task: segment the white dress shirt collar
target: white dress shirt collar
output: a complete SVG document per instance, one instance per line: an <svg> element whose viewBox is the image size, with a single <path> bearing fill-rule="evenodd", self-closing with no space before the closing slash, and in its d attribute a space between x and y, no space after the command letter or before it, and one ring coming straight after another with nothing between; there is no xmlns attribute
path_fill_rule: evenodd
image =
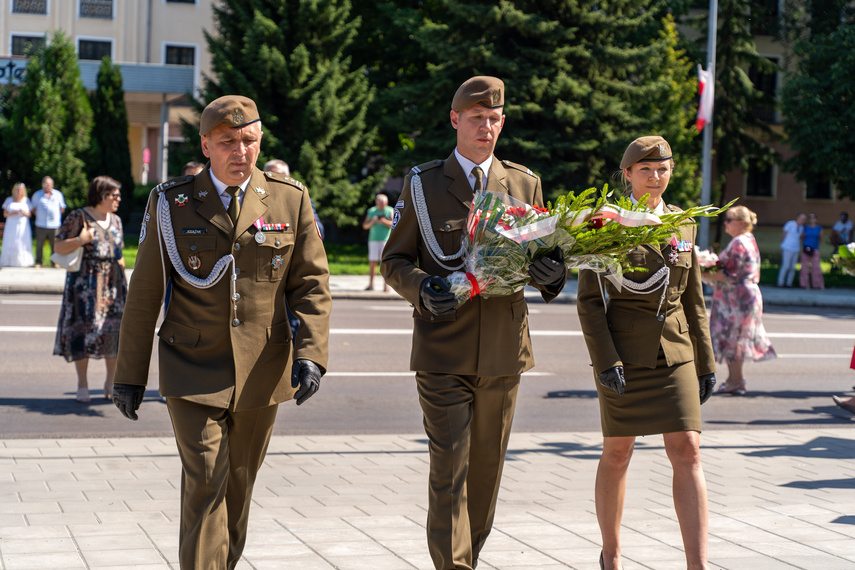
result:
<svg viewBox="0 0 855 570"><path fill-rule="evenodd" d="M490 169L493 159L492 153L485 161L480 164L477 164L461 155L456 147L454 153L457 160L467 177L470 187L474 189L475 179L474 175L472 173L473 168L477 166L481 168L484 174L482 181L484 189L486 189Z"/></svg>

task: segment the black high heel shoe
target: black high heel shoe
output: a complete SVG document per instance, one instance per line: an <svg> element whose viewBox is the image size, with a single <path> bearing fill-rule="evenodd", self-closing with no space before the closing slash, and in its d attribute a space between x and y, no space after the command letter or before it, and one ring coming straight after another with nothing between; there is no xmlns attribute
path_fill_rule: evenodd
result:
<svg viewBox="0 0 855 570"><path fill-rule="evenodd" d="M604 564L603 551L601 550L599 561L600 570L604 570Z"/></svg>

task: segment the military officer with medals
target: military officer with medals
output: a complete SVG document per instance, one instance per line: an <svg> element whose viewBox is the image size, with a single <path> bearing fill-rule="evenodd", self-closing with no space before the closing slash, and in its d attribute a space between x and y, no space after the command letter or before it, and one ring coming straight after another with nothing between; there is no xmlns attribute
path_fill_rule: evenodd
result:
<svg viewBox="0 0 855 570"><path fill-rule="evenodd" d="M141 231L138 256L129 289L126 314L122 324L113 400L126 417L135 420L146 386L154 332L167 282L171 282L171 296L158 336L160 394L166 398L182 465L179 555L181 568L235 568L244 548L253 486L267 449L279 404L293 398L300 405L316 392L327 364L330 307L329 272L324 248L315 226L308 190L296 180L274 173L264 173L256 167L263 127L254 101L242 96L224 96L213 101L201 112L200 129L202 151L211 161L201 173L165 182L151 192ZM286 311L286 302L303 323L293 341Z"/></svg>
<svg viewBox="0 0 855 570"><path fill-rule="evenodd" d="M492 153L504 123L504 83L496 77L480 76L465 81L453 97L449 119L457 134L457 146L448 158L414 167L406 176L401 197L394 209L392 230L382 257L381 272L386 282L413 305L414 332L410 366L416 373L416 380L430 452L429 503L427 522L428 547L436 569L473 569L491 529L521 373L534 366L524 293L488 298L476 296L455 310L456 301L443 277L461 267L461 240L474 191L485 190L509 195L528 204L543 206L541 180L526 167L496 158ZM547 301L554 299L565 285L566 271L559 249L529 266L532 283Z"/></svg>
<svg viewBox="0 0 855 570"><path fill-rule="evenodd" d="M669 243L658 246L647 245L636 248L628 256L630 264L645 270L624 273L620 290L589 269L578 273L577 310L596 378L604 443L596 478L595 502L603 543L599 566L609 570L621 568L620 529L627 474L636 436L663 434L665 448L673 469L674 500L689 569L707 568L707 492L699 453L700 407L711 395L716 381L714 356L702 290L700 272L694 251L697 227L687 224ZM625 151L620 167L634 203L648 195L647 207L659 214L680 209L666 204L663 199L674 165L670 146L662 136L644 136L633 141Z"/></svg>

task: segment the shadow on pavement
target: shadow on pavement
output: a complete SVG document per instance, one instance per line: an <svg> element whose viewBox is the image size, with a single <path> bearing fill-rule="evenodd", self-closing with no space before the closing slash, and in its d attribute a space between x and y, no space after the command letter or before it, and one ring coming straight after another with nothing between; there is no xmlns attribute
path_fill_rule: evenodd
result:
<svg viewBox="0 0 855 570"><path fill-rule="evenodd" d="M16 410L48 416L105 417L105 411L113 415L114 407L112 401L105 399L102 392L93 390L90 395L92 401L88 403L77 402L74 398L74 392L68 392L68 397L60 398L0 398L0 408L6 413ZM145 392L145 398L160 398L159 393L155 390Z"/></svg>

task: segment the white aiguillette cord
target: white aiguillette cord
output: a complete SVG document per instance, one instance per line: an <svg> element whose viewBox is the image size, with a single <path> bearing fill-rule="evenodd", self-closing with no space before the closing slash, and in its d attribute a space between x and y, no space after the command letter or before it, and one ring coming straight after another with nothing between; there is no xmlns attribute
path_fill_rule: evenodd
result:
<svg viewBox="0 0 855 570"><path fill-rule="evenodd" d="M670 268L666 265L661 268L648 279L640 283L629 280L623 276L620 277L621 286L626 288L636 294L647 294L652 293L661 288L662 290L656 315L658 316L661 310L667 291L667 286L670 276ZM600 290L604 303L604 312L608 309L604 288L602 282L601 273L597 272L597 277Z"/></svg>
<svg viewBox="0 0 855 570"><path fill-rule="evenodd" d="M456 266L445 265L444 261L449 261L461 258L464 254L465 250L465 246L462 239L460 249L457 253L449 255L444 255L442 249L438 243L432 227L430 217L425 200L424 195L423 187L420 179L418 167L413 167L414 174L411 180L411 184L414 207L423 241L427 244L429 252L438 265L450 271L460 270L463 266L463 260Z"/></svg>
<svg viewBox="0 0 855 570"><path fill-rule="evenodd" d="M157 220L156 224L158 235L162 240L158 239L161 249L161 257L164 264L163 270L164 290L166 285L166 273L165 260L163 256L163 247L165 246L169 259L177 273L192 286L201 289L207 289L218 283L225 273L229 264L231 264L231 301L237 301L235 260L232 254L227 254L217 261L208 277L204 279L199 278L189 273L182 262L178 251L172 226L170 210L165 194L161 193L158 200Z"/></svg>

